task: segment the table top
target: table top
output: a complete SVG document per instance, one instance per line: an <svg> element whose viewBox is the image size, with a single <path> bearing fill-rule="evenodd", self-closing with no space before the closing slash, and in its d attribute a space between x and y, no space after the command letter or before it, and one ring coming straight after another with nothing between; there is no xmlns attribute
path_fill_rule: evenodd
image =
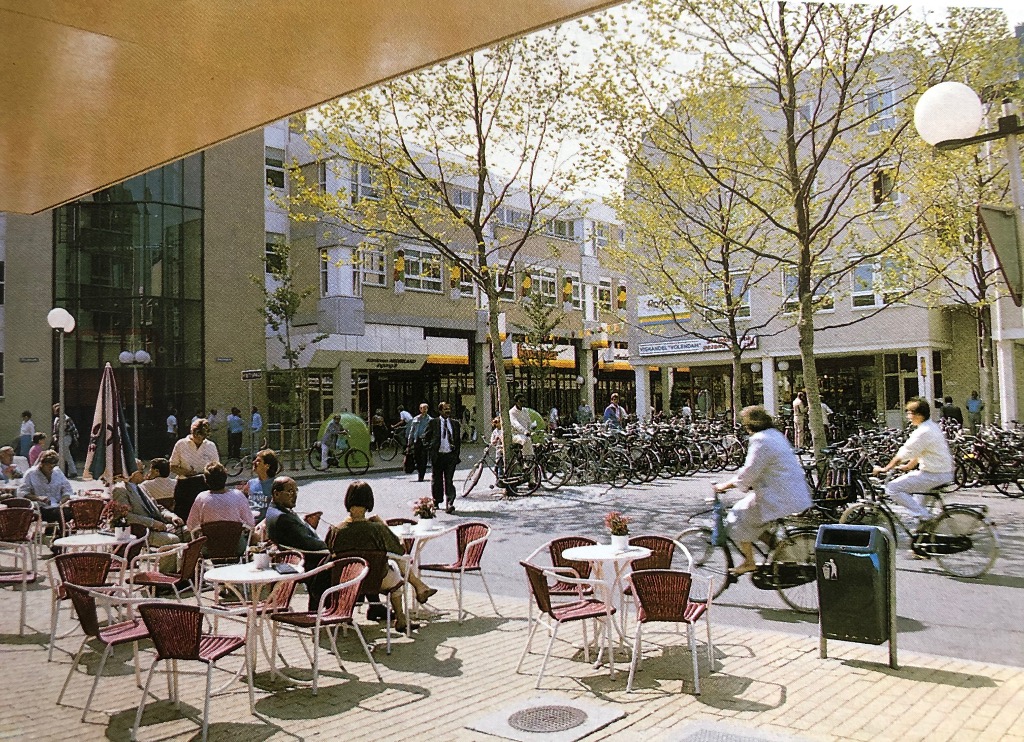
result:
<svg viewBox="0 0 1024 742"><path fill-rule="evenodd" d="M116 545L126 543L123 541L119 541L114 535L97 532L83 533L58 538L53 541L54 546L66 548L87 547L112 547Z"/></svg>
<svg viewBox="0 0 1024 742"><path fill-rule="evenodd" d="M623 550L608 544L596 544L569 548L562 552L562 557L567 560L574 561L631 561L651 556L652 551L646 547L630 546Z"/></svg>
<svg viewBox="0 0 1024 742"><path fill-rule="evenodd" d="M416 527L410 524L402 524L389 527L391 531L400 538L432 538L448 532L452 528L441 526L433 526L426 530L417 530Z"/></svg>
<svg viewBox="0 0 1024 742"><path fill-rule="evenodd" d="M204 572L204 579L211 582L241 584L258 584L275 582L285 579L291 579L300 578L304 571L304 567L297 565L292 565L297 573L289 574L281 574L273 568L257 570L252 563L243 563L220 566L209 569Z"/></svg>

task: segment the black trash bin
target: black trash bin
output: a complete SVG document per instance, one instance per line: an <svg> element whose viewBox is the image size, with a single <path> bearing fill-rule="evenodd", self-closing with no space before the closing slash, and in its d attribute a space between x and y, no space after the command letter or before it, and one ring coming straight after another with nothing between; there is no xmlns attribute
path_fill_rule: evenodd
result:
<svg viewBox="0 0 1024 742"><path fill-rule="evenodd" d="M878 645L889 641L891 663L895 668L895 606L894 547L891 536L884 528L873 526L834 524L819 526L815 548L819 602L819 621L822 655L826 656L826 639Z"/></svg>

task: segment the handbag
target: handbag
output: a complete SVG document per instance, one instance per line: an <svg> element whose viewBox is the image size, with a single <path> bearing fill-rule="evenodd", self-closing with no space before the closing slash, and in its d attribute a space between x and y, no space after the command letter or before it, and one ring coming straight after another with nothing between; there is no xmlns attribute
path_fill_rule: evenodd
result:
<svg viewBox="0 0 1024 742"><path fill-rule="evenodd" d="M405 454L403 465L404 471L407 475L413 473L416 469L416 461L413 452L410 451Z"/></svg>

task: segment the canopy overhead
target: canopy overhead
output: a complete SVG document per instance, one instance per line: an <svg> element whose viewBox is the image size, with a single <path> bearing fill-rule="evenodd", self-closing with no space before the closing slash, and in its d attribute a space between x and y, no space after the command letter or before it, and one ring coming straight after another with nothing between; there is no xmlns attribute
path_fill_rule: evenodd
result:
<svg viewBox="0 0 1024 742"><path fill-rule="evenodd" d="M515 2L471 2L448 0L329 0L217 2L206 0L32 0L0 0L0 211L37 213L339 96L500 40L617 4L621 0L519 0Z"/></svg>

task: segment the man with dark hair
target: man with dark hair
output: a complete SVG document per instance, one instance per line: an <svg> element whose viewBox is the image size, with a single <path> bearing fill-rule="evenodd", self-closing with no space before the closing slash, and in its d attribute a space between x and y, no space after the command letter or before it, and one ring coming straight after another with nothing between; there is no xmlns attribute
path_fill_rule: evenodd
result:
<svg viewBox="0 0 1024 742"><path fill-rule="evenodd" d="M167 458L159 457L151 460L149 470L144 479L139 486L147 495L163 507L173 508L174 500L175 480L170 477L170 464Z"/></svg>
<svg viewBox="0 0 1024 742"><path fill-rule="evenodd" d="M293 511L297 501L298 485L291 477L281 476L273 479L272 490L272 503L266 512L265 525L268 538L280 547L295 549L304 552L304 568L308 571L320 566L329 554L326 543L320 539L315 530ZM309 595L308 611L317 611L322 593L331 585L330 569L311 577L306 584Z"/></svg>
<svg viewBox="0 0 1024 742"><path fill-rule="evenodd" d="M251 529L255 524L255 519L247 498L238 489L226 489L227 472L224 466L217 461L206 465L203 475L208 489L197 496L187 518L187 525L189 529L199 528L205 523L217 521L234 521L242 523Z"/></svg>
<svg viewBox="0 0 1024 742"><path fill-rule="evenodd" d="M439 417L429 421L424 439L426 448L430 457L432 469L432 493L435 503L439 508L444 501L446 512L453 515L455 511L454 502L456 495L454 473L460 460L461 442L461 423L451 417L451 408L449 403L443 401L438 408Z"/></svg>
<svg viewBox="0 0 1024 742"><path fill-rule="evenodd" d="M26 498L39 502L41 517L48 522L59 522L62 504L74 495L72 486L59 467L60 455L57 451L48 450L39 457L35 466L31 467L22 479L17 490L17 496ZM70 510L65 510L65 517L70 519Z"/></svg>
<svg viewBox="0 0 1024 742"><path fill-rule="evenodd" d="M943 401L944 403L941 409L941 414L943 419L954 419L962 428L963 424L963 415L961 410L958 406L954 405L953 400L951 396L946 396Z"/></svg>
<svg viewBox="0 0 1024 742"><path fill-rule="evenodd" d="M931 407L928 401L919 396L908 401L906 408L907 419L915 428L901 448L885 467L874 466L873 471L876 475L888 472L901 463L900 469L906 473L886 484L885 492L893 501L909 510L921 523L929 519L930 513L921 500L920 495L930 490L953 481L954 461L944 433L940 427L930 419Z"/></svg>
<svg viewBox="0 0 1024 742"><path fill-rule="evenodd" d="M407 435L407 445L406 452L413 454L418 475L418 481L424 481L428 457L426 448L424 444L424 438L431 418L429 414L429 405L425 401L419 405L419 414L413 418L406 427Z"/></svg>

